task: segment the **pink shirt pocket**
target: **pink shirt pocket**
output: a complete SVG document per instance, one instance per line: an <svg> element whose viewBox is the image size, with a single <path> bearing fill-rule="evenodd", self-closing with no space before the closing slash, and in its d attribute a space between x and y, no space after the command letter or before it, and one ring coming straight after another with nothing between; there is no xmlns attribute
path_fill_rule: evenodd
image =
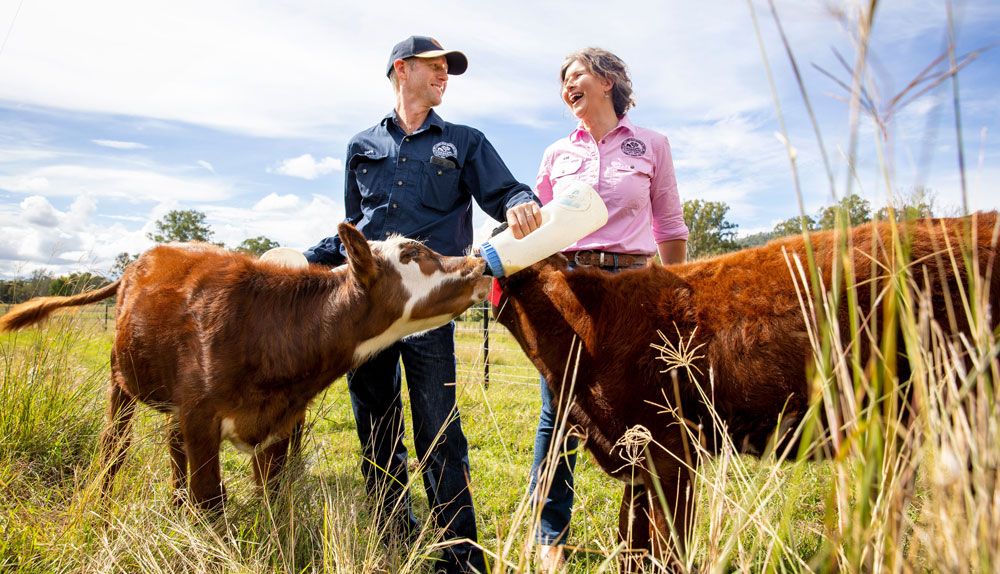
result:
<svg viewBox="0 0 1000 574"><path fill-rule="evenodd" d="M651 161L642 157L613 158L604 170L604 179L613 191L605 196L606 202L628 212L632 215L650 204L650 198L651 180L653 172L653 165Z"/></svg>
<svg viewBox="0 0 1000 574"><path fill-rule="evenodd" d="M563 154L556 158L551 169L549 176L552 185L553 195L559 195L561 185L565 185L567 181L581 180L593 184L584 176L583 171L584 160L580 157L568 154Z"/></svg>

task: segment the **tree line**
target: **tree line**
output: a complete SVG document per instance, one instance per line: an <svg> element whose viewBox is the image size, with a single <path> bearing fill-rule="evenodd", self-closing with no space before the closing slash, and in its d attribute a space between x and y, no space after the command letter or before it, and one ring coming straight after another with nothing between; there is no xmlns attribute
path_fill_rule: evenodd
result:
<svg viewBox="0 0 1000 574"><path fill-rule="evenodd" d="M225 248L224 243L211 241L214 233L206 222L206 214L197 210L172 210L154 224L154 231L146 234L148 238L157 243L184 242L202 242L209 243ZM261 235L244 240L232 250L255 256L259 256L265 252L280 245L271 239ZM132 254L123 252L118 254L111 269L111 278L115 279L121 276L128 264L138 258L139 254Z"/></svg>
<svg viewBox="0 0 1000 574"><path fill-rule="evenodd" d="M689 228L688 259L694 259L716 255L764 244L779 237L800 234L804 231L815 231L833 229L837 224L838 218L843 218L848 226L855 226L875 220L889 220L889 207L883 207L873 212L869 201L853 193L830 205L820 208L814 215L794 216L780 222L771 230L736 238L738 225L728 221L727 217L730 207L724 202L705 201L698 199L683 202L684 219ZM905 194L898 194L893 201L897 221L904 221L936 216L933 191L923 187L918 187Z"/></svg>
<svg viewBox="0 0 1000 574"><path fill-rule="evenodd" d="M106 275L89 272L76 272L56 277L46 270L36 270L27 278L0 280L0 303L19 303L36 296L49 295L69 295L99 288L120 277L128 265L138 258L139 254L124 252L117 255L111 268ZM214 233L206 222L206 214L197 210L173 210L154 223L154 232L147 233L148 238L157 243L202 241L224 247L224 243L211 241ZM244 240L232 250L257 256L280 244L264 236L258 236Z"/></svg>
<svg viewBox="0 0 1000 574"><path fill-rule="evenodd" d="M794 216L778 223L773 230L737 238L738 225L728 220L730 206L724 202L695 199L683 202L683 214L690 233L688 241L688 259L694 259L721 254L763 244L778 237L825 229L833 229L839 217L846 217L849 226L888 218L888 208L884 207L873 212L869 202L857 195L849 195L837 202L819 209L814 215ZM78 272L56 277L43 270L35 271L28 279L0 280L0 303L17 303L39 295L67 295L98 288L121 276L128 264L138 258L138 254L122 252L116 258L107 276L86 272ZM225 247L222 243L212 242L214 233L206 222L206 214L196 210L173 210L155 223L153 231L146 236L156 243L202 241ZM933 193L928 189L920 187L894 200L897 220L907 220L935 216ZM280 244L264 236L256 236L243 241L233 250L257 256Z"/></svg>

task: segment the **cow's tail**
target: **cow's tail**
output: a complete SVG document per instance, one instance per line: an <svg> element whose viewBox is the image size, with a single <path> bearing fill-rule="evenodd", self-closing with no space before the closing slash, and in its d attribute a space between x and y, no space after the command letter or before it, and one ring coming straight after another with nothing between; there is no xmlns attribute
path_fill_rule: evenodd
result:
<svg viewBox="0 0 1000 574"><path fill-rule="evenodd" d="M16 330L35 324L47 318L51 313L59 308L89 304L109 298L115 294L120 283L118 280L102 288L73 296L60 296L38 297L13 307L10 311L0 318L0 332Z"/></svg>

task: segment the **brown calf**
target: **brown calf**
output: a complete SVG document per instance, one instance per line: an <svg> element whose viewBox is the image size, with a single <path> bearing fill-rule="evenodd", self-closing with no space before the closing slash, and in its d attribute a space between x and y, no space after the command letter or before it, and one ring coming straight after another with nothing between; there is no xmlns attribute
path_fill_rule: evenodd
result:
<svg viewBox="0 0 1000 574"><path fill-rule="evenodd" d="M18 329L42 320L57 308L92 303L117 294L116 330L111 359L110 409L101 443L103 459L108 468L103 485L107 489L122 461L136 400L173 417L169 440L175 493L182 493L190 478L190 499L201 507L215 507L224 501L219 462L220 440L229 439L238 449L253 454L255 478L262 487L280 470L286 456L291 430L302 421L309 401L348 370L402 337L443 325L486 296L490 280L483 277L484 262L474 257L443 257L415 241L397 238L369 244L351 225L341 224L338 231L348 253L348 265L332 270L319 267L291 269L203 244L172 244L155 247L130 266L120 280L97 291L70 297L37 298L16 307L0 319L0 331Z"/></svg>
<svg viewBox="0 0 1000 574"><path fill-rule="evenodd" d="M665 559L671 552L668 520L676 526L682 545L692 509L691 476L683 464L691 447L689 435L664 410L671 409L704 430L703 440L712 441L717 432L727 432L735 445L750 453L764 451L781 418L784 430L799 419L810 405L806 369L812 355L803 314L783 250L806 259L803 237L788 237L761 247L671 267L655 266L614 274L583 268L570 272L563 257L555 256L500 281L504 294L496 313L549 384L564 413L568 404L568 421L586 432L588 449L606 472L626 482L618 530L623 541L631 531L639 544ZM927 220L905 226L912 242L910 277L922 288L927 278L933 313L946 331L966 332L969 327L962 305L959 284L968 285L960 246L967 245L966 233L974 232L978 271L990 286L980 310L990 329L997 329L1000 304L1000 261L997 257L997 216L995 212L962 219ZM890 227L864 225L851 230L859 309L873 311L860 317L861 329L871 329L877 338L881 317L871 296L886 287L884 274L893 249ZM650 346L662 342L658 330L676 347L679 343L696 350L691 372L700 371L704 389L726 429L715 428L702 395L684 368L670 372ZM623 436L640 425L651 431L649 457L638 470L630 466ZM828 283L837 249L832 231L811 235L818 265ZM851 337L847 306L841 306L837 320L846 340ZM667 517L651 486L657 482L672 515ZM956 318L953 330L947 314L949 303ZM714 378L713 388L707 386L710 369Z"/></svg>

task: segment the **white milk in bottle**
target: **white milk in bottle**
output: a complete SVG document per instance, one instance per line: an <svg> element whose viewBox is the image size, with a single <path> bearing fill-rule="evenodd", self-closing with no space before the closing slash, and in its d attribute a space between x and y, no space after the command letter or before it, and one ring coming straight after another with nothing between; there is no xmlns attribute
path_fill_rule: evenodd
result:
<svg viewBox="0 0 1000 574"><path fill-rule="evenodd" d="M541 208L542 224L537 230L520 239L515 239L509 228L481 245L480 252L489 267L488 274L498 277L510 275L568 247L575 242L600 228L607 222L608 212L604 203L594 188L583 182L571 181L554 189L554 199Z"/></svg>

